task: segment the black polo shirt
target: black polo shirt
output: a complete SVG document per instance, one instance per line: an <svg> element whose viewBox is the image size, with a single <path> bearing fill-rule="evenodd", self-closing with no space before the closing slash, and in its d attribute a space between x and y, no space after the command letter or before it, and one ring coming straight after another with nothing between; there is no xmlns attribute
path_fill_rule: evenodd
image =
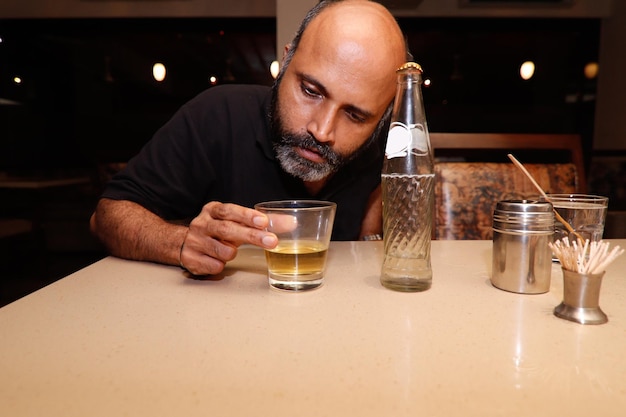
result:
<svg viewBox="0 0 626 417"><path fill-rule="evenodd" d="M302 181L284 172L275 158L271 142L268 117L271 94L269 87L246 85L225 85L208 89L187 103L167 122L129 163L125 169L113 177L101 196L112 199L133 201L167 220L189 220L198 215L203 205L211 201L229 202L248 207L262 201L283 199L312 198L337 202L337 210L332 240L354 240L358 238L367 200L372 190L379 184L384 145L381 140L377 141L360 156L341 169L316 196L312 196L306 191Z"/></svg>

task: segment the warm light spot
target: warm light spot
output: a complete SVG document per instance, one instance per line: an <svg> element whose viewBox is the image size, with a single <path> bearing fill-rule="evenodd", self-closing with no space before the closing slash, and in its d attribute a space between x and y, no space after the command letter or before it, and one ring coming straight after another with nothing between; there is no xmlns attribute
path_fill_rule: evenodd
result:
<svg viewBox="0 0 626 417"><path fill-rule="evenodd" d="M587 79L593 79L597 77L599 70L599 66L597 62L590 62L585 65L584 70L584 74Z"/></svg>
<svg viewBox="0 0 626 417"><path fill-rule="evenodd" d="M216 85L217 83L217 77L215 76L210 76L209 79L210 84L212 85Z"/></svg>
<svg viewBox="0 0 626 417"><path fill-rule="evenodd" d="M423 82L424 87L429 87L431 84L431 80L427 78Z"/></svg>
<svg viewBox="0 0 626 417"><path fill-rule="evenodd" d="M522 79L527 80L528 80L533 77L535 69L535 65L534 62L530 61L525 61L520 67L520 75Z"/></svg>
<svg viewBox="0 0 626 417"><path fill-rule="evenodd" d="M17 76L16 75L13 79L14 83L17 84L21 84L22 82L22 81L21 77Z"/></svg>
<svg viewBox="0 0 626 417"><path fill-rule="evenodd" d="M279 62L275 60L270 65L270 72L273 78L276 79L278 75L280 70L280 66Z"/></svg>
<svg viewBox="0 0 626 417"><path fill-rule="evenodd" d="M153 66L152 70L153 76L156 81L160 82L164 80L166 76L166 67L161 63L155 63Z"/></svg>

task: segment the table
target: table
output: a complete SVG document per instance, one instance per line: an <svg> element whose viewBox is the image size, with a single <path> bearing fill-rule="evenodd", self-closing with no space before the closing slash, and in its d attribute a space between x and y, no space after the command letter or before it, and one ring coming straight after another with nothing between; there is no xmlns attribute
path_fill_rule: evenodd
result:
<svg viewBox="0 0 626 417"><path fill-rule="evenodd" d="M424 293L398 293L384 288L378 283L382 252L382 242L332 242L326 281L322 288L304 293L286 293L268 288L263 250L245 246L223 274L210 280L191 280L179 268L108 257L0 310L0 410L6 416L372 416L624 416L626 404L626 254L607 269L599 303L610 319L603 325L582 325L559 319L551 311L562 299L561 270L554 264L550 292L536 296L504 292L490 285L491 241L434 241L432 245L433 287ZM626 247L626 240L612 240L611 245Z"/></svg>

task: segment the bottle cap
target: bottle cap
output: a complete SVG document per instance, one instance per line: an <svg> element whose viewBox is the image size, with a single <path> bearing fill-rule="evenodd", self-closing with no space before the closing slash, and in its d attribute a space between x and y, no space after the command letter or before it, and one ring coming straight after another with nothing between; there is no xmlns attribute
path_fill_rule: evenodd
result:
<svg viewBox="0 0 626 417"><path fill-rule="evenodd" d="M399 72L411 69L419 71L420 73L424 73L422 67L418 64L414 62L406 62L396 70Z"/></svg>

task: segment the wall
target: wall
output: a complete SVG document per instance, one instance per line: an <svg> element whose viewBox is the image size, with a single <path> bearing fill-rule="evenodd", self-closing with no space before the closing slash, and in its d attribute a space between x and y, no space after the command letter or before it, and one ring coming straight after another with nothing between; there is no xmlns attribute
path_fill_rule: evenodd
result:
<svg viewBox="0 0 626 417"><path fill-rule="evenodd" d="M227 1L217 0L3 0L0 4L0 18L47 17L223 17L261 17L276 16L276 6L294 11L300 10L305 5L314 5L315 0L233 0ZM609 16L611 0L564 0L559 4L543 4L532 2L506 0L499 2L492 0L482 3L478 0L378 0L400 16L447 17L599 17ZM292 16L288 11L285 16Z"/></svg>
<svg viewBox="0 0 626 417"><path fill-rule="evenodd" d="M277 58L280 62L283 56L285 47L291 40L295 34L301 21L309 9L316 4L316 0L276 0L277 38L277 44L276 48L277 54Z"/></svg>
<svg viewBox="0 0 626 417"><path fill-rule="evenodd" d="M469 5L469 0L380 0L398 16L437 17L559 17L567 18L594 17L603 19L601 47L601 68L598 82L594 138L594 148L600 150L626 150L626 124L621 122L626 107L623 99L626 95L626 78L621 74L626 62L623 40L626 36L626 1L608 0L571 0L563 5L549 6L540 4L521 6L515 5L494 5L493 1L486 5ZM257 17L277 16L277 59L282 58L284 47L291 39L301 18L317 0L233 0L226 2L218 0L67 0L1 0L0 5L0 18L49 17L57 18L66 17L238 17L246 16Z"/></svg>
<svg viewBox="0 0 626 417"><path fill-rule="evenodd" d="M218 17L275 17L276 7L276 0L121 0L1 0L0 5L0 18L63 18L86 17Z"/></svg>
<svg viewBox="0 0 626 417"><path fill-rule="evenodd" d="M379 2L387 6L398 17L541 17L560 17L569 18L592 17L602 18L611 15L611 0L581 0L575 1L568 7L561 6L547 7L541 4L534 7L521 7L513 5L499 5L477 6L463 5L463 0L380 0ZM282 58L284 47L291 39L298 27L299 22L309 9L316 4L317 0L276 0L277 36L277 46L278 60Z"/></svg>
<svg viewBox="0 0 626 417"><path fill-rule="evenodd" d="M626 124L623 120L626 116L626 78L623 71L626 66L626 9L626 1L613 1L613 8L611 16L603 20L601 32L600 57L600 70L597 89L597 97L594 142L595 150L626 150Z"/></svg>

